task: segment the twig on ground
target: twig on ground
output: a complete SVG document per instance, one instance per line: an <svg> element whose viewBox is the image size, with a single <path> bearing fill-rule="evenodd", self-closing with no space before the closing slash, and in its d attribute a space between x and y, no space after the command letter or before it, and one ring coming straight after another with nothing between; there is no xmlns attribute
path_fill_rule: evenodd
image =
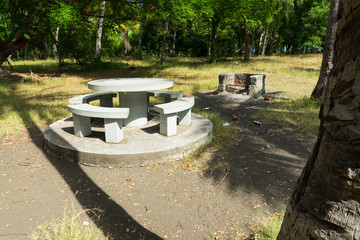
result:
<svg viewBox="0 0 360 240"><path fill-rule="evenodd" d="M213 189L213 191L216 190L219 185L224 181L228 174L230 169L229 168L227 164L223 161L222 161L226 168L226 172L224 176L221 180L217 185L217 187L216 185Z"/></svg>

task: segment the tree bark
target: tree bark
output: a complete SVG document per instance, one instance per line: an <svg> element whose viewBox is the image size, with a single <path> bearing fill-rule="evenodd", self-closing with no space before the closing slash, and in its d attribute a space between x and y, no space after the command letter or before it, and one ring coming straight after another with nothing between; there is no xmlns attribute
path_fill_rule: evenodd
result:
<svg viewBox="0 0 360 240"><path fill-rule="evenodd" d="M24 46L24 60L28 60L28 44L27 42Z"/></svg>
<svg viewBox="0 0 360 240"><path fill-rule="evenodd" d="M61 28L57 27L56 30L55 34L55 38L53 39L54 43L53 48L54 59L58 59L59 49L59 29Z"/></svg>
<svg viewBox="0 0 360 240"><path fill-rule="evenodd" d="M214 62L217 58L216 45L217 32L218 22L217 20L212 20L211 23L211 28L209 28L209 35L210 33L209 42L209 50L210 62Z"/></svg>
<svg viewBox="0 0 360 240"><path fill-rule="evenodd" d="M160 64L163 65L164 63L166 51L166 44L168 32L168 29L169 23L166 19L164 26L163 41L162 39L161 53Z"/></svg>
<svg viewBox="0 0 360 240"><path fill-rule="evenodd" d="M329 80L324 92L320 114L321 124L318 139L313 151L298 181L286 210L278 240L287 239L295 240L314 239L360 239L360 120L359 116L360 100L360 77L359 73L360 65L360 47L358 43L360 39L360 3L356 0L340 0L338 29L336 33L334 56L333 60L334 64L329 76Z"/></svg>
<svg viewBox="0 0 360 240"><path fill-rule="evenodd" d="M319 78L315 87L311 95L311 99L321 98L324 88L327 84L329 74L333 66L334 45L336 34L337 25L337 21L339 6L339 0L331 0L329 17L328 18L327 28L325 38L323 56L321 68Z"/></svg>
<svg viewBox="0 0 360 240"><path fill-rule="evenodd" d="M124 29L124 52L125 56L128 56L130 53L132 48L129 41L128 36L128 30L126 29Z"/></svg>
<svg viewBox="0 0 360 240"><path fill-rule="evenodd" d="M265 51L266 47L267 39L269 24L267 22L266 29L264 34L264 38L263 42L261 55L263 56L265 55Z"/></svg>
<svg viewBox="0 0 360 240"><path fill-rule="evenodd" d="M174 30L172 45L172 57L175 57L176 55L176 40L177 30L175 27Z"/></svg>
<svg viewBox="0 0 360 240"><path fill-rule="evenodd" d="M139 37L138 43L139 45L138 59L141 60L143 59L142 54L142 33L143 25L143 21L140 21Z"/></svg>
<svg viewBox="0 0 360 240"><path fill-rule="evenodd" d="M246 38L246 44L244 60L247 61L249 61L250 60L253 49L253 45L254 37L252 33L250 31L246 19L244 24L245 28Z"/></svg>
<svg viewBox="0 0 360 240"><path fill-rule="evenodd" d="M26 38L24 37L24 33L22 30L18 30L15 35L14 37L10 38L10 40L0 45L0 67L4 61L7 61L8 56L11 55L21 48L23 47L31 41L35 36L30 36L30 38ZM29 29L32 28L32 24L29 24L28 27Z"/></svg>
<svg viewBox="0 0 360 240"><path fill-rule="evenodd" d="M97 61L101 61L101 43L102 39L103 25L105 9L105 4L106 2L107 1L103 0L100 5L100 15L98 21L98 26L96 36L96 43L95 58Z"/></svg>

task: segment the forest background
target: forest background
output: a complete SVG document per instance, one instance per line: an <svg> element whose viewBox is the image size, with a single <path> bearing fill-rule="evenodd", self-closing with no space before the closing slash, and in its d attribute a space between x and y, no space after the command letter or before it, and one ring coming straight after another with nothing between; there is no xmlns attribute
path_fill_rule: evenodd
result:
<svg viewBox="0 0 360 240"><path fill-rule="evenodd" d="M245 60L250 60L252 55L295 54L322 52L330 1L328 0L212 0L131 0L107 1L92 0L80 1L41 0L35 1L18 1L0 0L0 64L19 59L38 59L57 58L60 67L72 61L83 66L100 67L99 63L108 62L115 56L132 56L141 60L145 56L158 57L163 65L166 56L183 56L208 57L209 62L215 62L223 57L243 55Z"/></svg>

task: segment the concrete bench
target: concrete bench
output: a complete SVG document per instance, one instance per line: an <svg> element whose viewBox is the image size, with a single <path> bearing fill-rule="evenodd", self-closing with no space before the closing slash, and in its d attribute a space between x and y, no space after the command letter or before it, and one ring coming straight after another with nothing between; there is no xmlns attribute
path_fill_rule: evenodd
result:
<svg viewBox="0 0 360 240"><path fill-rule="evenodd" d="M157 97L161 97L165 98L165 103L168 103L174 101L179 98L183 97L183 94L179 92L173 92L155 91L147 91L147 100L148 112L150 109L149 98L150 96Z"/></svg>
<svg viewBox="0 0 360 240"><path fill-rule="evenodd" d="M90 103L91 101L100 100L100 106L105 107L113 107L113 102L112 98L116 97L117 95L116 93L112 92L103 92L99 93L87 94L74 97L70 99L69 100L69 104L73 105L86 103Z"/></svg>
<svg viewBox="0 0 360 240"><path fill-rule="evenodd" d="M90 105L86 103L81 104L69 105L68 104L67 109L73 114L74 132L75 135L81 137L91 135L91 118L104 118L105 134L105 141L112 143L119 143L123 138L123 124L122 119L126 119L129 114L129 108L119 108L101 107Z"/></svg>
<svg viewBox="0 0 360 240"><path fill-rule="evenodd" d="M171 136L176 134L177 130L177 125L190 125L191 121L191 109L194 105L194 97L183 97L169 103L159 104L154 106L155 111L160 112L160 134L167 136ZM177 124L177 117L179 117L179 121Z"/></svg>

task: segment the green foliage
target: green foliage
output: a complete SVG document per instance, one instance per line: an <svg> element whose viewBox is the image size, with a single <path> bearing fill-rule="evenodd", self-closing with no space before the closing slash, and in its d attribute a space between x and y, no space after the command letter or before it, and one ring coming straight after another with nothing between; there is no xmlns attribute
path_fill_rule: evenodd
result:
<svg viewBox="0 0 360 240"><path fill-rule="evenodd" d="M318 48L322 48L323 41L326 31L327 18L329 11L330 0L291 0L289 9L283 8L282 11L278 34L278 45L277 47L278 51L284 51L284 46L287 52L296 53L301 53L310 52ZM289 11L286 14L285 11Z"/></svg>
<svg viewBox="0 0 360 240"><path fill-rule="evenodd" d="M166 44L166 52L170 54L175 43L176 54L191 56L208 56L211 62L219 61L222 57L240 55L244 49L246 36L244 26L246 20L249 33L253 36L255 52L260 54L260 49L264 44L268 46L275 42L274 48L280 53L284 51L294 53L310 52L322 48L329 8L329 0L291 0L287 1L273 0L176 0L167 1L161 0L138 1L106 1L104 24L102 39L102 55L104 60L111 56L124 56L124 29L120 26L125 26L132 48L131 54L135 55L139 52L138 41L142 37L142 51L149 56L160 56L160 52L165 20L169 22L169 32ZM11 57L16 58L22 58L27 51L30 59L44 59L54 56L54 41L56 29L60 27L59 38L59 54L61 59L70 58L76 60L79 64L91 66L95 59L95 38L100 5L98 0L76 1L55 0L23 1L14 1L0 0L0 54L5 43L11 41L16 42L15 34L20 32L24 38L30 41L26 51L23 47ZM140 19L145 24L141 37L139 33ZM264 43L264 37L267 28L267 43Z"/></svg>

